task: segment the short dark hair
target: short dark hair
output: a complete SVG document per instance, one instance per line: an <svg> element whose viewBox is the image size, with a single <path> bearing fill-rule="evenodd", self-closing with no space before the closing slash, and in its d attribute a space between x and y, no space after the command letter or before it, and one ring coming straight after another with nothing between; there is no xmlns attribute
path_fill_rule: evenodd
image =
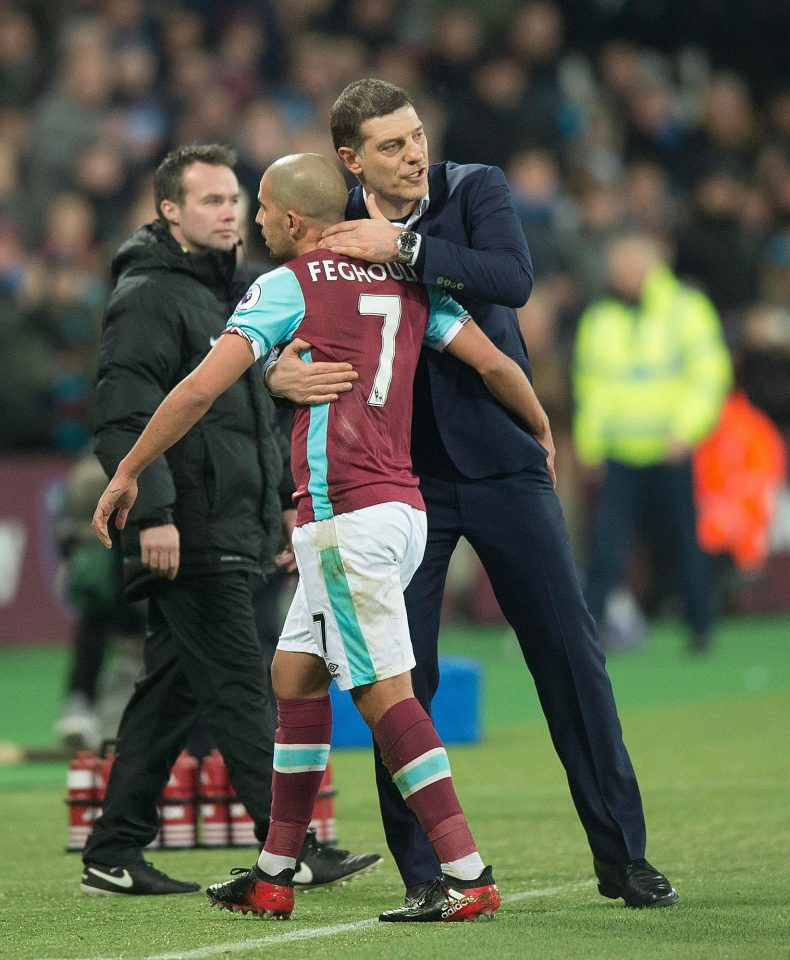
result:
<svg viewBox="0 0 790 960"><path fill-rule="evenodd" d="M193 164L199 162L214 166L226 166L233 168L237 161L237 152L230 147L217 143L212 144L195 144L179 147L167 154L155 172L154 177L154 187L155 203L158 217L162 220L161 205L164 200L169 200L179 205L183 205L185 194L183 179L183 172Z"/></svg>
<svg viewBox="0 0 790 960"><path fill-rule="evenodd" d="M353 82L346 86L332 106L330 118L330 126L334 146L337 151L342 146L349 147L357 152L365 141L360 131L362 124L370 119L387 115L405 106L411 105L411 99L403 89L385 81L373 78L365 78Z"/></svg>

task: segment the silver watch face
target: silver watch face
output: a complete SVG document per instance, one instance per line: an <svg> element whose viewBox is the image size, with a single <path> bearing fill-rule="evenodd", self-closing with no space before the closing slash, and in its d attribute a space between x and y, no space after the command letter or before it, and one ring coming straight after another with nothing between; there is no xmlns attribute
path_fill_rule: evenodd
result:
<svg viewBox="0 0 790 960"><path fill-rule="evenodd" d="M410 259L417 245L417 234L412 231L403 231L396 239L396 245L399 251L399 255L405 259Z"/></svg>

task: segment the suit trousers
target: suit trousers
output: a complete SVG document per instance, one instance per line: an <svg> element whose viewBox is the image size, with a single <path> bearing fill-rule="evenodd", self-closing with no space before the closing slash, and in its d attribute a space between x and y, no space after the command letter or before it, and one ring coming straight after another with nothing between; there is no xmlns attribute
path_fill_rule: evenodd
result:
<svg viewBox="0 0 790 960"><path fill-rule="evenodd" d="M255 833L262 844L267 834L270 813L274 731L271 688L256 635L250 592L252 574L240 571L182 578L157 584L149 602L149 618L144 647L144 670L121 720L116 757L111 773L102 816L96 821L82 859L116 867L141 860L143 848L155 838L159 824L157 801L169 777L171 766L185 745L196 717L202 716L227 765L230 780L255 823Z"/></svg>
<svg viewBox="0 0 790 960"><path fill-rule="evenodd" d="M460 536L465 536L481 559L504 615L513 628L533 678L555 748L565 768L572 798L595 857L606 862L622 862L644 857L645 827L639 788L623 739L605 660L583 597L559 503L544 462L514 474L457 482L421 477L421 490L427 506L428 538L424 560L405 593L416 663L413 673L415 695L428 710L439 681L437 643L444 586L450 558ZM439 866L429 841L406 806L377 753L376 776L386 840L407 887L438 876Z"/></svg>

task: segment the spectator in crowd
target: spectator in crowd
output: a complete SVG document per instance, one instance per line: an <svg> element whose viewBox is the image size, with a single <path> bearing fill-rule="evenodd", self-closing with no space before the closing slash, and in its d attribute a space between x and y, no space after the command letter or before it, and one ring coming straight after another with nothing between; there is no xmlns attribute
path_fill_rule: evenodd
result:
<svg viewBox="0 0 790 960"><path fill-rule="evenodd" d="M554 155L544 149L530 149L512 155L505 171L513 196L514 205L530 249L536 280L552 277L564 272L566 266L564 254L565 236L574 225L575 218L571 202L563 193L559 166Z"/></svg>
<svg viewBox="0 0 790 960"><path fill-rule="evenodd" d="M618 123L625 123L630 103L636 94L643 79L643 72L639 50L634 44L622 39L617 39L605 43L598 53L596 65L601 82L601 93L603 98L609 101L610 109Z"/></svg>
<svg viewBox="0 0 790 960"><path fill-rule="evenodd" d="M557 118L543 102L531 97L527 71L519 62L510 57L500 55L488 58L478 65L473 72L471 94L469 98L449 112L444 148L446 155L465 163L477 162L505 167L509 155L520 148L531 146L557 147L559 143L559 130ZM507 138L501 136L502 130L508 130Z"/></svg>
<svg viewBox="0 0 790 960"><path fill-rule="evenodd" d="M139 167L153 163L155 158L160 155L167 133L167 115L165 105L157 90L157 60L153 51L145 44L127 42L114 53L114 87L112 124L116 138L131 163Z"/></svg>
<svg viewBox="0 0 790 960"><path fill-rule="evenodd" d="M683 119L679 117L671 86L665 80L651 79L643 82L632 94L629 103L629 114L624 151L625 158L632 162L638 161L655 163L668 170L675 183L681 183L686 173L685 167L686 155L684 149L688 135Z"/></svg>
<svg viewBox="0 0 790 960"><path fill-rule="evenodd" d="M507 49L512 56L526 67L530 78L530 97L540 102L542 108L556 118L561 128L565 129L570 118L566 110L566 99L559 73L559 66L563 50L564 28L562 16L558 6L551 0L530 0L515 7L507 33Z"/></svg>
<svg viewBox="0 0 790 960"><path fill-rule="evenodd" d="M615 190L623 169L622 144L622 127L616 123L611 109L607 109L601 103L593 102L586 106L584 122L578 135L569 141L567 149L569 167L574 173L573 183L578 191L580 181L593 180Z"/></svg>
<svg viewBox="0 0 790 960"><path fill-rule="evenodd" d="M427 43L427 52L424 74L428 85L447 107L462 106L471 96L470 82L476 63L481 58L484 39L482 25L478 16L468 7L453 5L441 8L434 19Z"/></svg>
<svg viewBox="0 0 790 960"><path fill-rule="evenodd" d="M53 77L49 90L37 105L30 124L30 155L29 183L36 213L42 214L48 202L68 177L74 161L85 143L98 139L108 119L112 88L109 64L110 58L101 28L95 22L87 21L72 28L64 39L63 63L60 72Z"/></svg>
<svg viewBox="0 0 790 960"><path fill-rule="evenodd" d="M348 34L364 45L369 53L374 54L381 49L396 42L399 34L399 4L393 0L341 0L335 6L330 24L333 30L341 34Z"/></svg>
<svg viewBox="0 0 790 960"><path fill-rule="evenodd" d="M570 272L584 305L604 294L606 286L606 251L608 243L613 240L623 225L622 200L617 190L612 186L597 180L589 180L581 186L577 204L579 215L579 223L568 239L566 255L568 259Z"/></svg>
<svg viewBox="0 0 790 960"><path fill-rule="evenodd" d="M108 42L113 51L124 47L128 44L154 46L156 31L156 23L148 3L144 0L106 0L97 7L98 20L103 29Z"/></svg>
<svg viewBox="0 0 790 960"><path fill-rule="evenodd" d="M72 173L73 188L89 203L95 217L95 239L98 244L110 243L115 237L118 224L118 211L126 209L131 205L131 172L125 165L117 144L109 137L89 144L76 158Z"/></svg>
<svg viewBox="0 0 790 960"><path fill-rule="evenodd" d="M743 178L747 177L757 155L757 119L749 90L741 78L729 73L718 73L712 77L705 91L702 121L690 134L688 142L684 150L684 169L679 181L686 187L694 185L698 179L714 169L727 168Z"/></svg>
<svg viewBox="0 0 790 960"><path fill-rule="evenodd" d="M44 71L37 33L32 19L28 13L20 9L4 7L0 15L0 107L30 108L39 93Z"/></svg>
<svg viewBox="0 0 790 960"><path fill-rule="evenodd" d="M197 716L202 715L227 764L232 784L254 821L257 838L263 843L269 826L273 747L270 683L258 643L251 600L251 579L272 568L283 528L288 542L294 518L290 500L292 484L283 484L283 442L274 422L274 409L259 377L251 372L221 397L208 417L166 457L160 457L141 481L138 505L121 539L127 597L148 599L148 624L144 652L145 671L121 719L118 749L103 808L83 851L82 890L88 894L184 894L199 890L199 884L172 879L143 859L143 851L158 831L157 801ZM102 339L95 413L97 456L110 477L166 393L204 359L247 285L237 271L239 185L233 172L234 152L220 145L199 145L171 151L159 167L154 180L158 219L140 229L119 251L113 265L114 289L107 307ZM306 886L334 882L365 871L381 859L376 855L353 855L323 846L311 834L301 850Z"/></svg>
<svg viewBox="0 0 790 960"><path fill-rule="evenodd" d="M759 291L759 272L762 238L743 224L743 213L746 197L746 185L726 167L709 171L696 182L693 194L693 210L688 222L681 226L676 237L676 266L679 276L695 280L711 300L725 323L735 314L739 319L743 310L756 301Z"/></svg>
<svg viewBox="0 0 790 960"><path fill-rule="evenodd" d="M666 228L667 224L674 222L675 218L667 174L660 165L646 162L637 162L627 166L624 171L622 186L623 216L626 223L633 228L649 233L659 233Z"/></svg>
<svg viewBox="0 0 790 960"><path fill-rule="evenodd" d="M438 636L443 588L451 555L462 534L478 552L537 684L555 746L565 766L573 796L592 848L600 894L637 906L670 906L678 897L668 880L644 859L645 829L638 787L621 735L610 683L581 592L546 458L554 446L548 429L533 435L490 399L481 378L452 357L423 353L416 379L411 454L427 509L428 540L424 559L406 593L410 630L417 664L413 671L414 694L428 710L438 684ZM346 211L348 221L326 230L323 243L330 250L377 262L410 263L422 280L453 291L490 336L528 372L530 368L515 309L527 299L533 280L528 249L502 171L490 167L444 163L429 166L425 132L406 92L374 78L351 83L339 96L331 112L332 140L346 168L358 178ZM407 903L442 896L434 881L441 869L427 837L408 810L378 755L377 780L387 840L405 883ZM268 372L273 391L300 402L310 396L315 373L288 348Z"/></svg>
<svg viewBox="0 0 790 960"><path fill-rule="evenodd" d="M223 26L219 40L218 51L218 80L238 103L247 103L255 96L258 90L263 65L267 62L269 53L276 61L277 51L272 48L263 23L253 15L239 13L230 18Z"/></svg>
<svg viewBox="0 0 790 960"><path fill-rule="evenodd" d="M692 492L691 456L695 447L714 427L731 382L731 364L714 307L702 293L680 284L662 258L659 244L646 235L622 237L610 247L608 272L611 295L592 304L581 317L576 341L573 373L576 402L574 433L578 458L586 467L605 468L593 524L587 568L586 595L591 614L600 625L608 596L621 582L640 519L648 506L657 512L676 556L680 590L684 596L686 617L691 631L690 650L706 652L712 641L713 615L707 564L696 539L695 509Z"/></svg>

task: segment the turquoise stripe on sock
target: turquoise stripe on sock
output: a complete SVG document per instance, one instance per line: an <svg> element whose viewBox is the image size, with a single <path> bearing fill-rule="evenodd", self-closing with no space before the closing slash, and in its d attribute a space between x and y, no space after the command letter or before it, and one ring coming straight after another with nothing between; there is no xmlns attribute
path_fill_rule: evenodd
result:
<svg viewBox="0 0 790 960"><path fill-rule="evenodd" d="M309 769L317 770L326 768L328 762L330 750L329 746L323 745L314 747L301 747L297 749L288 749L287 746L275 743L273 764L275 769L282 773L297 772L294 768L298 768L302 771Z"/></svg>
<svg viewBox="0 0 790 960"><path fill-rule="evenodd" d="M329 402L309 407L309 423L307 439L307 462L310 475L307 486L312 502L315 520L322 520L330 518L334 515L328 493L328 464L326 452L329 411ZM301 356L305 362L313 363L311 351L307 351Z"/></svg>
<svg viewBox="0 0 790 960"><path fill-rule="evenodd" d="M353 686L358 686L373 682L377 679L375 669L369 654L358 620L339 549L335 546L321 550L320 555L322 569L327 592L339 630Z"/></svg>
<svg viewBox="0 0 790 960"><path fill-rule="evenodd" d="M404 772L397 773L393 779L401 794L405 796L415 793L424 785L427 780L438 775L451 776L449 762L446 752L442 750L442 752L417 763Z"/></svg>

